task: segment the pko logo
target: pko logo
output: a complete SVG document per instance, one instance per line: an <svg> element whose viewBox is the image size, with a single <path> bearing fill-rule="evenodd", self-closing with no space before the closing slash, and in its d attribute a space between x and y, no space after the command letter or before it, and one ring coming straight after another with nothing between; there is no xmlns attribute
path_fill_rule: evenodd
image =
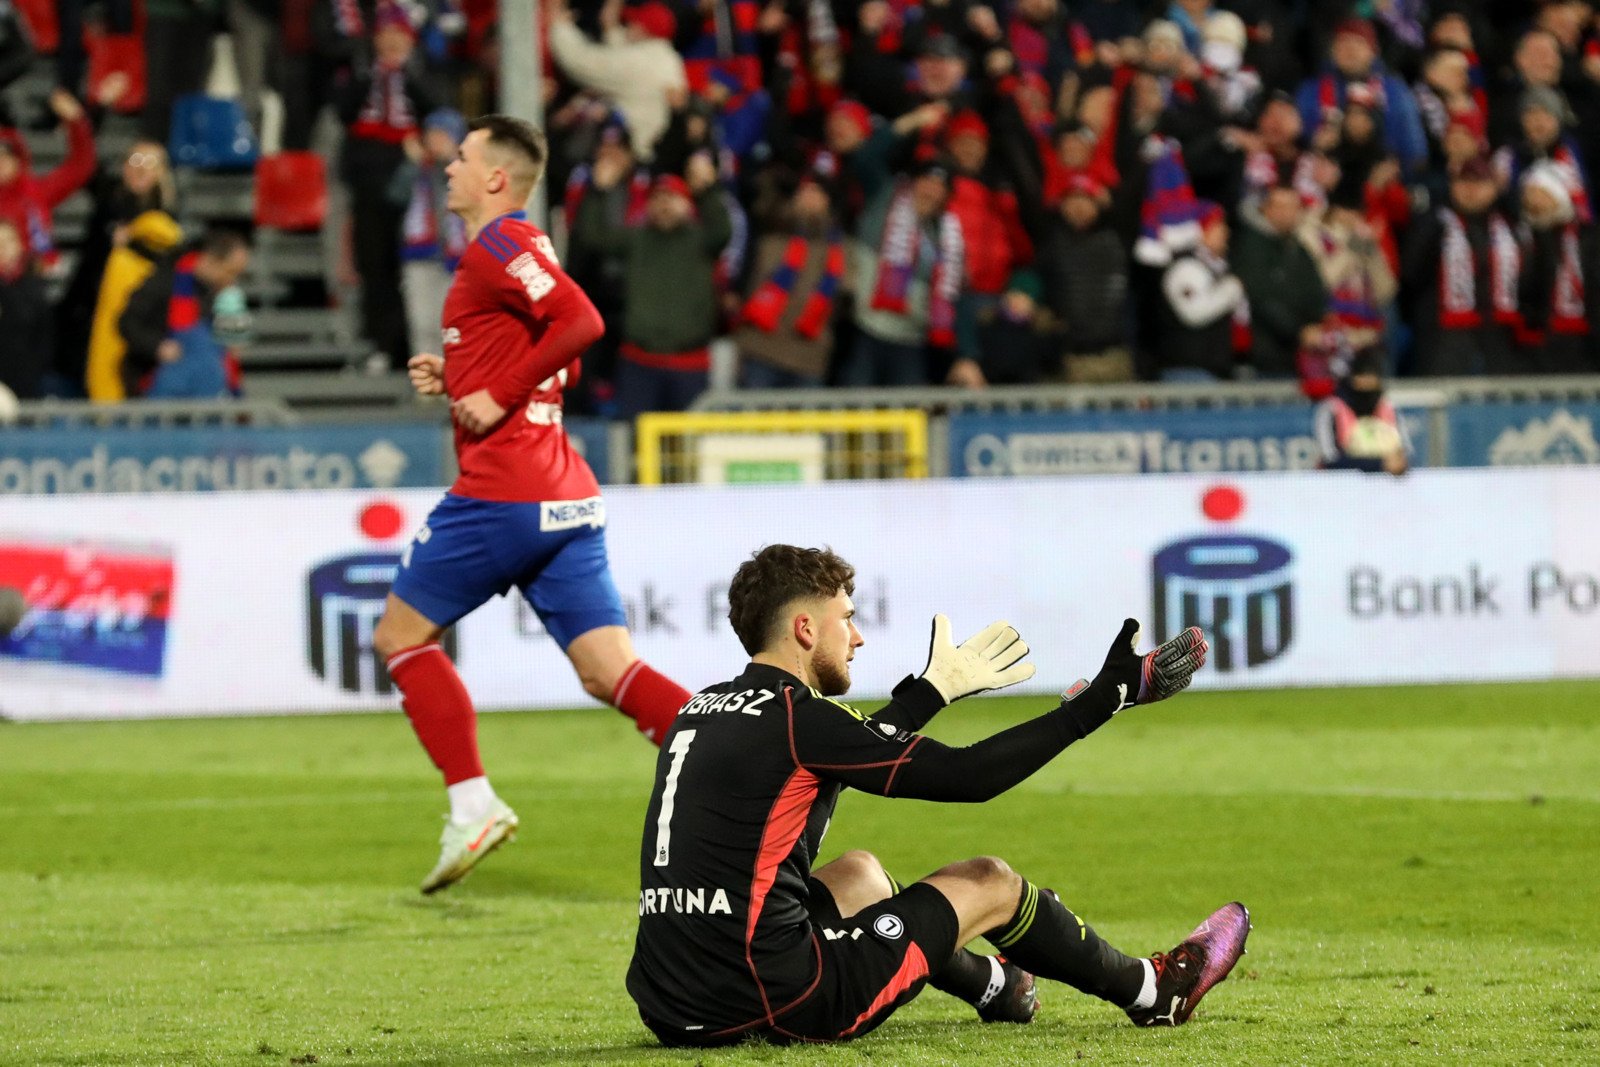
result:
<svg viewBox="0 0 1600 1067"><path fill-rule="evenodd" d="M401 565L401 552L373 550L349 554L325 561L309 571L306 584L306 619L310 665L318 676L351 693L385 695L394 692L384 661L373 645L373 632L383 613L386 598ZM375 541L388 541L397 535L404 520L395 506L381 502L368 505L359 516L360 530ZM453 629L446 632L440 641L447 655L456 658L456 638Z"/></svg>
<svg viewBox="0 0 1600 1067"><path fill-rule="evenodd" d="M1258 667L1280 657L1292 644L1294 608L1292 553L1286 545L1270 539L1241 533L1222 533L1197 536L1170 542L1157 550L1152 561L1153 616L1155 621L1155 642L1162 643L1189 626L1199 626L1212 644L1209 662L1221 674ZM1235 519L1243 510L1242 496L1229 486L1210 490L1202 500L1205 515L1220 522Z"/></svg>

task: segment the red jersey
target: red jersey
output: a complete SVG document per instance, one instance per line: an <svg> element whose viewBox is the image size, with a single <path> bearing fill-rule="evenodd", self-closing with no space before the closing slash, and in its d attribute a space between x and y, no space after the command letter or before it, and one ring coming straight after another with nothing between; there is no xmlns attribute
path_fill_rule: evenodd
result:
<svg viewBox="0 0 1600 1067"><path fill-rule="evenodd" d="M451 492L472 498L512 502L582 500L600 494L594 472L572 446L563 428L563 387L577 380L580 352L604 331L597 312L580 288L559 268L550 239L517 211L488 222L462 256L443 308L443 349L446 389L452 402L485 388L508 413L497 425L482 435L455 426L455 444L460 472Z"/></svg>

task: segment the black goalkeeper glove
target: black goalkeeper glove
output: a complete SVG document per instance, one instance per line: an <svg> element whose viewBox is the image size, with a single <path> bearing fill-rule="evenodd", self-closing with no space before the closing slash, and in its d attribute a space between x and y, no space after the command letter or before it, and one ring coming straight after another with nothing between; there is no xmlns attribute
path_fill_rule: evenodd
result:
<svg viewBox="0 0 1600 1067"><path fill-rule="evenodd" d="M1152 652L1141 656L1137 651L1141 631L1138 620L1126 619L1118 636L1113 642L1101 671L1092 682L1080 679L1064 694L1064 708L1079 713L1096 727L1120 711L1137 704L1147 704L1166 699L1186 688L1199 668L1204 665L1209 645L1199 627L1190 627Z"/></svg>

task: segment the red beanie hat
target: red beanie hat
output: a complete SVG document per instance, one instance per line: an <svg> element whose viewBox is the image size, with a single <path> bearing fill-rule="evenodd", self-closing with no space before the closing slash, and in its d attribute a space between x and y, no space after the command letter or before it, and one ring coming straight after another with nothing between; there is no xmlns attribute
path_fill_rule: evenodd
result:
<svg viewBox="0 0 1600 1067"><path fill-rule="evenodd" d="M977 136L986 142L989 140L989 129L983 119L975 112L968 110L958 113L949 120L945 128L945 136L947 144L960 136L967 135Z"/></svg>
<svg viewBox="0 0 1600 1067"><path fill-rule="evenodd" d="M621 17L624 25L635 25L650 36L670 41L676 36L677 19L670 7L659 0L647 0L647 2L625 8Z"/></svg>

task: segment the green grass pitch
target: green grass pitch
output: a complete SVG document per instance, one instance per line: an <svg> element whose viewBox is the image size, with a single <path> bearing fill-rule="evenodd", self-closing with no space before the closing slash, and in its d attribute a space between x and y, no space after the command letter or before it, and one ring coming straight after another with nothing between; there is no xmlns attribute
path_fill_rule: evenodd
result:
<svg viewBox="0 0 1600 1067"><path fill-rule="evenodd" d="M433 860L443 794L401 715L0 727L0 1064L947 1064L1600 1063L1600 683L1199 694L1125 714L1012 793L984 806L946 806L845 795L824 852L869 847L904 879L972 854L996 853L1062 897L1116 944L1141 953L1168 947L1213 907L1238 897L1253 909L1251 952L1180 1031L1137 1031L1114 1009L1053 984L1032 1027L983 1027L963 1005L930 991L862 1042L830 1048L753 1047L697 1055L654 1048L621 987L636 918L638 843L654 752L610 711L485 715L480 731L493 779L523 817L522 836L456 889L425 900L413 888ZM930 732L966 742L1040 709L1040 700L990 699L947 710Z"/></svg>

